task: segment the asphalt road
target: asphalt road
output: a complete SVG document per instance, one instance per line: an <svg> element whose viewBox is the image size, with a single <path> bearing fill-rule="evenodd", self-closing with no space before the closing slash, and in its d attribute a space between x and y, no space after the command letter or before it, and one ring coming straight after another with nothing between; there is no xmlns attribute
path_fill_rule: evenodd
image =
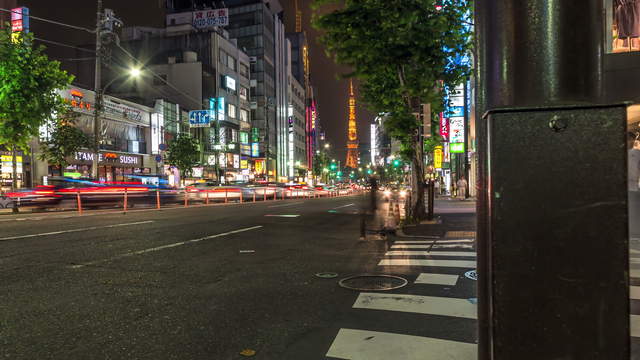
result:
<svg viewBox="0 0 640 360"><path fill-rule="evenodd" d="M382 269L377 265L391 244L386 241L359 241L359 212L364 197L357 195L337 198L293 200L127 212L109 211L88 212L81 216L70 213L15 215L0 216L0 359L244 359L240 352L246 349L255 350L255 359L324 359L341 328L357 328L443 338L470 343L475 342L475 321L468 319L437 316L426 318L409 312L355 311L352 307L360 293L338 287L337 280L351 274L384 271L416 278L415 268L389 266ZM465 299L473 290L472 284L455 289L430 287L432 291ZM337 279L322 279L313 275L324 270L339 273ZM418 293L415 287L401 289L400 294Z"/></svg>

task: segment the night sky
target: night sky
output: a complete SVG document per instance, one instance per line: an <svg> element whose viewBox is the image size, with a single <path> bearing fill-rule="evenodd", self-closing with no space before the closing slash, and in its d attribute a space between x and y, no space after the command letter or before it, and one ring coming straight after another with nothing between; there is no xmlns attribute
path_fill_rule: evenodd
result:
<svg viewBox="0 0 640 360"><path fill-rule="evenodd" d="M348 80L337 80L337 74L348 72L346 68L337 66L325 55L323 47L316 40L318 33L310 24L311 17L310 0L299 0L303 13L303 29L307 34L310 47L310 55L312 82L316 90L320 120L327 137L332 146L332 155L343 161L346 155L346 149L348 102ZM57 1L43 0L19 0L17 4L29 7L32 15L88 28L95 28L96 0L77 1L61 0ZM163 8L164 0L104 0L104 6L114 10L117 16L123 20L126 26L145 26L164 27ZM32 19L31 28L36 37L72 45L86 44L94 41L92 35L81 31L69 29ZM369 125L373 119L372 114L366 110L364 104L358 103L358 134L361 142L369 143ZM69 50L56 45L46 44L51 57L62 61L65 68L72 64L68 59L77 57L74 50ZM285 10L285 23L288 31L294 31L295 21L294 0L280 0Z"/></svg>

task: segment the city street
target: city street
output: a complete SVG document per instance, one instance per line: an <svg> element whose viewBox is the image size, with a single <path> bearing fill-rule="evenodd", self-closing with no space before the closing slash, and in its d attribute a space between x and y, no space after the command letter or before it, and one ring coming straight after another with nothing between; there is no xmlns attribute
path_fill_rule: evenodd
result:
<svg viewBox="0 0 640 360"><path fill-rule="evenodd" d="M475 358L475 282L463 275L476 264L469 240L444 240L432 250L443 250L439 257L426 254L425 239L401 239L397 241L359 241L359 210L365 198L361 195L336 198L296 200L128 212L89 212L82 216L62 214L7 215L0 217L0 281L4 290L0 294L0 357L9 359L241 359L243 350L254 350L256 359L390 359L394 353L406 359L421 358L427 349L438 359L448 359L434 354L452 354L449 359ZM410 284L391 293L361 293L339 287L336 281L351 274L382 273L404 276ZM316 272L338 272L338 278L318 278ZM442 275L419 272L426 269ZM417 267L411 261L425 262Z"/></svg>

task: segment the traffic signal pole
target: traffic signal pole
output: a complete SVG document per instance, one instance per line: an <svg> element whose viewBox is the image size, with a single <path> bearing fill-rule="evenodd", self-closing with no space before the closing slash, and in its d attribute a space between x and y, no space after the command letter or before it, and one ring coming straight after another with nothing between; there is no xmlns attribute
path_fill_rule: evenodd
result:
<svg viewBox="0 0 640 360"><path fill-rule="evenodd" d="M479 360L601 359L629 359L628 203L626 181L626 107L622 105L601 105L603 47L603 2L599 0L566 1L552 0L478 0L475 4L477 87L477 132L479 161L477 250L478 288Z"/></svg>

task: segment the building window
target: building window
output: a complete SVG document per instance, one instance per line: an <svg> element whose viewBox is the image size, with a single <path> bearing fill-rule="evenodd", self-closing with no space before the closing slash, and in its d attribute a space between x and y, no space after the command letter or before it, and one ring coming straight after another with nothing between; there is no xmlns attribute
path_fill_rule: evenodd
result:
<svg viewBox="0 0 640 360"><path fill-rule="evenodd" d="M219 62L222 64L227 65L227 53L221 49L219 53Z"/></svg>
<svg viewBox="0 0 640 360"><path fill-rule="evenodd" d="M236 118L236 106L232 104L228 104L228 116L231 118Z"/></svg>
<svg viewBox="0 0 640 360"><path fill-rule="evenodd" d="M240 63L239 66L239 71L240 75L246 78L249 78L249 69L247 65Z"/></svg>
<svg viewBox="0 0 640 360"><path fill-rule="evenodd" d="M231 55L227 55L227 66L234 71L236 70L236 61Z"/></svg>
<svg viewBox="0 0 640 360"><path fill-rule="evenodd" d="M247 100L248 98L248 89L246 87L240 86L239 91L239 97L244 100Z"/></svg>
<svg viewBox="0 0 640 360"><path fill-rule="evenodd" d="M244 109L240 109L240 120L245 122L249 122L249 115L248 111Z"/></svg>
<svg viewBox="0 0 640 360"><path fill-rule="evenodd" d="M245 144L249 143L249 133L245 132L239 132L239 139L240 143Z"/></svg>

